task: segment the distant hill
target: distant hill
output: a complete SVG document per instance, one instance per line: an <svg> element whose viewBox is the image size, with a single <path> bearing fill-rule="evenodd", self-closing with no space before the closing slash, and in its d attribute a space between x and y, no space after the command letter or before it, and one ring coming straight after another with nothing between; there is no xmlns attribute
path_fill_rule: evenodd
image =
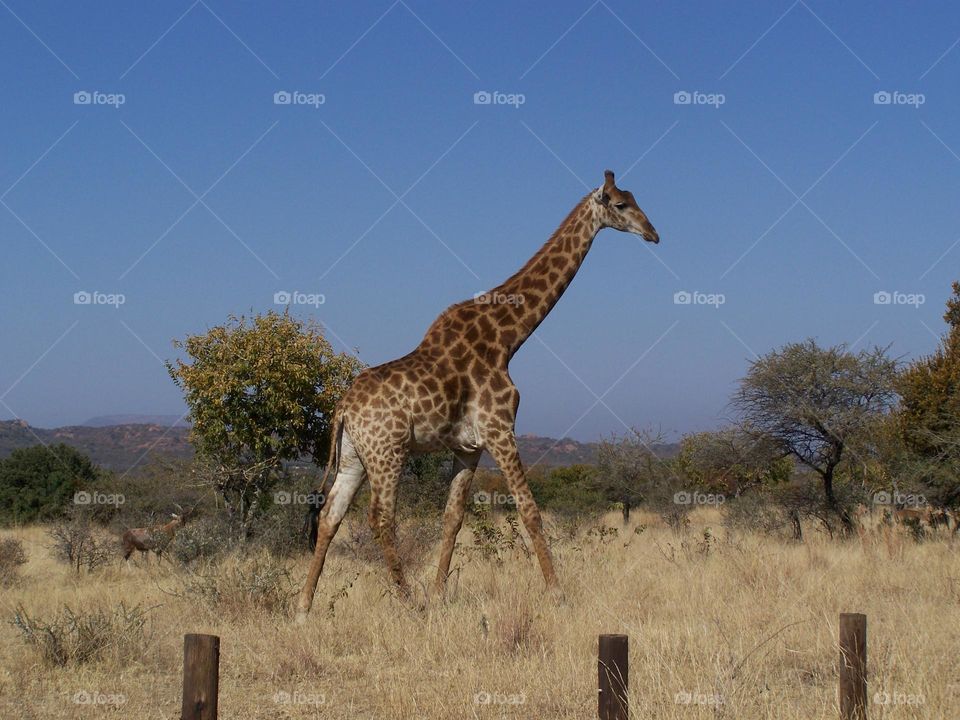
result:
<svg viewBox="0 0 960 720"><path fill-rule="evenodd" d="M98 427L82 426L70 426L53 429L33 428L22 420L12 421L0 421L0 457L6 457L15 449L41 444L65 443L78 449L90 456L95 463L105 468L124 472L154 455L189 457L193 451L187 440L188 428L164 426L153 424L129 424Z"/></svg>
<svg viewBox="0 0 960 720"><path fill-rule="evenodd" d="M176 416L145 416L107 416L127 419L138 418L145 421L134 421L121 424L98 424L108 418L93 418L84 425L47 429L32 427L22 420L0 421L0 458L8 456L13 450L43 443L48 444L64 443L77 448L90 456L96 464L108 469L124 472L154 456L189 458L193 451L188 441L189 428L185 424L173 425ZM518 441L521 457L525 465L565 466L575 464L591 464L596 461L597 443L583 443L569 438L557 439L532 435L520 435ZM676 455L677 444L666 444L657 447L657 453L664 457ZM495 467L492 458L485 453L481 462L483 467ZM165 419L164 423L145 422L147 418Z"/></svg>
<svg viewBox="0 0 960 720"><path fill-rule="evenodd" d="M103 427L119 425L145 424L166 427L174 426L183 427L189 427L189 423L180 416L172 415L123 414L92 417L79 425L87 427Z"/></svg>

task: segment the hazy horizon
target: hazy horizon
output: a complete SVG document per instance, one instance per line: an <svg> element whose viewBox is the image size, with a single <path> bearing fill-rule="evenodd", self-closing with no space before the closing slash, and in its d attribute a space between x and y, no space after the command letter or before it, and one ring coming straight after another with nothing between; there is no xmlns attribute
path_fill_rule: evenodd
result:
<svg viewBox="0 0 960 720"><path fill-rule="evenodd" d="M611 229L601 232L571 288L510 365L522 397L517 432L592 441L633 426L661 428L668 438L724 423L730 394L753 356L810 336L825 344L880 345L907 359L932 352L944 327L941 317L960 258L960 132L956 81L960 75L960 7L929 3L921 14L898 3L755 2L645 7L605 0L534 6L493 3L452 4L399 0L366 6L280 7L199 2L141 7L112 1L89 7L15 1L0 7L0 53L6 98L0 109L0 233L7 256L0 277L11 299L0 319L0 417L52 428L118 414L180 415L186 409L162 362L178 356L171 343L237 315L282 308L283 293L303 293L291 312L323 322L335 347L374 365L409 353L441 310L505 280L535 252L608 167L635 196L663 238L655 248Z"/></svg>

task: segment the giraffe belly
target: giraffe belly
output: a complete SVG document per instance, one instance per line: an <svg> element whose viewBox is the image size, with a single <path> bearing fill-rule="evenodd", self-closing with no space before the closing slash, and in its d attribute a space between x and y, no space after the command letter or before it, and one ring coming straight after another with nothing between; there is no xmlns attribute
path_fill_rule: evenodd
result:
<svg viewBox="0 0 960 720"><path fill-rule="evenodd" d="M448 423L441 427L431 427L424 425L417 425L413 427L409 451L415 453L433 452L446 450L459 451L470 451L480 449L482 445L478 428L474 417L467 416L454 423Z"/></svg>

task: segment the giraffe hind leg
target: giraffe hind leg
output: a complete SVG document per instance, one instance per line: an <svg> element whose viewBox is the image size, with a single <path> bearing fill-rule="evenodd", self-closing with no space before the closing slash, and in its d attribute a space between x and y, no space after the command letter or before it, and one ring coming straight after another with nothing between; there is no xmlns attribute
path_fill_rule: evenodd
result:
<svg viewBox="0 0 960 720"><path fill-rule="evenodd" d="M323 568L327 551L354 496L366 477L364 466L346 430L344 430L341 442L338 472L318 524L317 537L314 553L304 586L300 594L297 605L297 622L304 622L312 605L318 581Z"/></svg>

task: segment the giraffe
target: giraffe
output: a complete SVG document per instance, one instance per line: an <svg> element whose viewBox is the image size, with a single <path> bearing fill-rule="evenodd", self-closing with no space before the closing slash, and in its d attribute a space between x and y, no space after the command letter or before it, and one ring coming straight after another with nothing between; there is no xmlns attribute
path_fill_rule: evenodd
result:
<svg viewBox="0 0 960 720"><path fill-rule="evenodd" d="M338 404L333 416L330 459L324 478L324 489L332 470L334 479L318 522L314 554L297 605L297 620L303 623L310 609L328 548L357 490L368 477L370 485L369 521L396 586L403 595L410 595L395 543L396 488L407 454L452 449L454 463L449 494L443 516L443 532L434 592L443 594L457 535L461 527L472 478L483 450L489 452L502 472L535 551L547 588L558 588L558 580L543 532L540 513L525 478L513 430L520 397L507 369L511 358L549 313L575 276L600 229L611 228L638 235L648 242L659 243L658 234L630 192L616 188L614 174L607 169L603 185L584 196L549 239L518 272L487 293L449 307L431 325L419 346L406 356L362 371Z"/></svg>

